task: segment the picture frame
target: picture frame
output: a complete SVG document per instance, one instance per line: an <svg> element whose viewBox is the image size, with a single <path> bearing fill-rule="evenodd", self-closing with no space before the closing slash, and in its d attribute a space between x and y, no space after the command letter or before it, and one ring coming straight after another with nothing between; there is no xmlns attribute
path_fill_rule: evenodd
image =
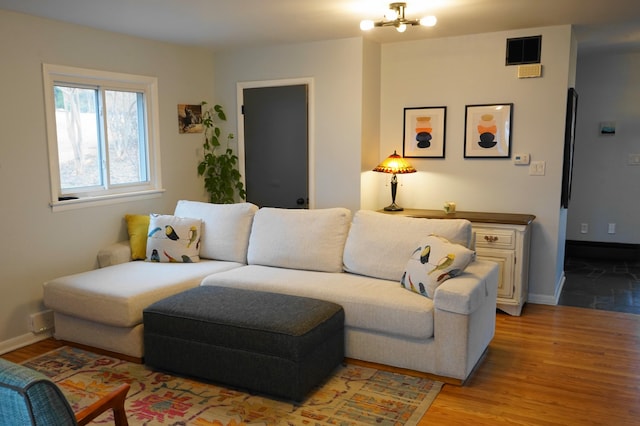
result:
<svg viewBox="0 0 640 426"><path fill-rule="evenodd" d="M513 121L513 115L514 103L466 105L465 120L464 158L510 158L511 156Z"/></svg>
<svg viewBox="0 0 640 426"><path fill-rule="evenodd" d="M196 133L204 133L204 127L202 121L202 105L177 104L177 108L178 130L179 134Z"/></svg>
<svg viewBox="0 0 640 426"><path fill-rule="evenodd" d="M606 121L604 122L600 122L599 125L600 132L599 132L601 136L615 136L616 132L616 122L614 121Z"/></svg>
<svg viewBox="0 0 640 426"><path fill-rule="evenodd" d="M445 158L446 130L446 106L437 106L433 107L404 107L403 153L403 157L410 158Z"/></svg>
<svg viewBox="0 0 640 426"><path fill-rule="evenodd" d="M565 132L562 181L561 190L561 207L567 209L571 198L572 174L575 139L575 133L577 113L578 94L574 88L569 88L568 92L565 125Z"/></svg>

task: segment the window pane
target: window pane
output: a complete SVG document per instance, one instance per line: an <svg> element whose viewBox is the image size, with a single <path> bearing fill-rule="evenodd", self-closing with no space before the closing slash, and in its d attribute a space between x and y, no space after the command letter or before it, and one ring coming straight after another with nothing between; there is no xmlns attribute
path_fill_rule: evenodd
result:
<svg viewBox="0 0 640 426"><path fill-rule="evenodd" d="M61 86L55 85L54 90L56 109L55 113L61 188L63 192L84 187L98 186L102 184L101 163L101 158L98 140L98 117L96 113L97 97L97 90L93 89Z"/></svg>
<svg viewBox="0 0 640 426"><path fill-rule="evenodd" d="M93 205L105 204L116 198L139 199L158 196L162 188L159 158L159 143L155 138L159 133L158 125L157 78L48 64L43 64L45 106L47 121L47 137L50 156L51 190L51 206L53 211L73 209Z"/></svg>
<svg viewBox="0 0 640 426"><path fill-rule="evenodd" d="M145 138L144 131L143 97L141 93L106 90L105 93L107 134L108 138L110 184L122 184L135 183L147 181Z"/></svg>

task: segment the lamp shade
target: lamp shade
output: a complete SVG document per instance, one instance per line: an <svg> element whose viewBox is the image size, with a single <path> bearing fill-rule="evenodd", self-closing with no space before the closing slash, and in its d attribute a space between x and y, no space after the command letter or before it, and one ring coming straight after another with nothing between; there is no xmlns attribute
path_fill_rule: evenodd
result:
<svg viewBox="0 0 640 426"><path fill-rule="evenodd" d="M416 169L407 161L404 158L397 154L394 149L394 153L388 157L381 163L373 169L373 171L387 173L398 174L411 173L415 173Z"/></svg>

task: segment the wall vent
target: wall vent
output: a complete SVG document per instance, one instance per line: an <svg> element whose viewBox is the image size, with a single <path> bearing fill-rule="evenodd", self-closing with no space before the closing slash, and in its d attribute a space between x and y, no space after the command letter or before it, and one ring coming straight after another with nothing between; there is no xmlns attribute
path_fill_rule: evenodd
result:
<svg viewBox="0 0 640 426"><path fill-rule="evenodd" d="M542 69L542 64L532 64L530 65L518 65L518 78L532 78L541 77Z"/></svg>
<svg viewBox="0 0 640 426"><path fill-rule="evenodd" d="M507 39L506 50L506 65L536 64L541 62L541 35L534 36L514 38Z"/></svg>

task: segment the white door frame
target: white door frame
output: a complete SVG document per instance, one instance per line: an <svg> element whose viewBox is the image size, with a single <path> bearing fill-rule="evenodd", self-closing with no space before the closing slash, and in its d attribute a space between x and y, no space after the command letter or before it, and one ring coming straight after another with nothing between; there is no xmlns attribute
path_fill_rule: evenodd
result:
<svg viewBox="0 0 640 426"><path fill-rule="evenodd" d="M246 188L245 173L245 150L244 127L244 120L242 112L242 107L244 103L243 93L244 89L251 88L274 87L298 85L306 85L308 93L308 104L307 108L308 130L308 195L309 199L308 204L309 209L315 208L315 119L315 115L314 106L315 102L314 93L314 79L310 77L308 78L302 78L271 80L242 82L237 82L237 106L238 128L238 148L239 170L242 175L243 182Z"/></svg>

